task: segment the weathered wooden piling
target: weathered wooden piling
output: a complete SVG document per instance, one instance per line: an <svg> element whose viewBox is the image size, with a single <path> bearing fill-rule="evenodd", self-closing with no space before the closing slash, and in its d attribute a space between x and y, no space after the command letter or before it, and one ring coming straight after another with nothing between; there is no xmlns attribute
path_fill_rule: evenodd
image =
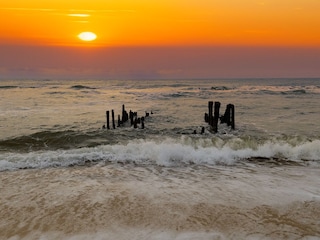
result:
<svg viewBox="0 0 320 240"><path fill-rule="evenodd" d="M229 127L230 125L230 105L229 103L226 107L226 109L224 115L220 118L221 122L222 123L226 123Z"/></svg>
<svg viewBox="0 0 320 240"><path fill-rule="evenodd" d="M117 127L121 127L122 126L130 119L130 124L136 128L140 125L143 130L145 127L145 118L147 117L138 117L138 113L130 110L129 115L128 113L125 109L125 105L123 103L122 108L122 117L121 114L118 114L117 123ZM106 120L107 124L105 124L101 127L104 129L106 128L110 129L110 111L106 111ZM114 129L116 128L115 121L115 112L112 108L111 113L112 128ZM146 116L149 116L149 113L146 112ZM151 114L153 114L152 111Z"/></svg>
<svg viewBox="0 0 320 240"><path fill-rule="evenodd" d="M123 103L122 108L122 123L124 123L128 121L128 114L125 109L125 105Z"/></svg>
<svg viewBox="0 0 320 240"><path fill-rule="evenodd" d="M208 111L209 109L208 114L208 122L211 127L212 125L213 117L212 112L213 114L213 101L209 101L208 104Z"/></svg>
<svg viewBox="0 0 320 240"><path fill-rule="evenodd" d="M112 124L114 130L115 128L115 123L114 114L114 110L112 110Z"/></svg>
<svg viewBox="0 0 320 240"><path fill-rule="evenodd" d="M134 128L137 128L138 121L136 116L135 118L134 121Z"/></svg>
<svg viewBox="0 0 320 240"><path fill-rule="evenodd" d="M205 122L208 123L209 123L209 117L208 113L205 113L204 118Z"/></svg>
<svg viewBox="0 0 320 240"><path fill-rule="evenodd" d="M120 115L118 115L118 123L117 127L120 127L122 123L121 120Z"/></svg>
<svg viewBox="0 0 320 240"><path fill-rule="evenodd" d="M224 115L220 118L221 122L221 123L225 123L228 125L226 126L231 126L231 129L235 130L235 106L232 104L228 104L225 111Z"/></svg>
<svg viewBox="0 0 320 240"><path fill-rule="evenodd" d="M218 120L219 116L219 112L221 104L220 102L215 102L214 109L214 118L217 118Z"/></svg>
<svg viewBox="0 0 320 240"><path fill-rule="evenodd" d="M130 125L132 126L134 123L134 115L132 111L130 110L129 114L130 120Z"/></svg>
<svg viewBox="0 0 320 240"><path fill-rule="evenodd" d="M220 117L220 109L221 103L219 102L214 102L214 111L213 108L213 101L209 101L208 104L209 113L205 113L204 118L205 122L206 122L210 125L213 132L217 133L218 131L218 123L220 118L220 124L221 123L225 123L229 126L231 126L231 129L235 130L235 108L233 104L228 104L226 107L225 114ZM212 114L213 111L213 116Z"/></svg>
<svg viewBox="0 0 320 240"><path fill-rule="evenodd" d="M110 129L109 120L110 116L110 112L108 111L106 111L106 119L107 129Z"/></svg>
<svg viewBox="0 0 320 240"><path fill-rule="evenodd" d="M235 108L233 104L230 104L230 116L231 114L230 119L231 124L230 122L230 124L232 129L234 130L235 128Z"/></svg>
<svg viewBox="0 0 320 240"><path fill-rule="evenodd" d="M212 126L214 132L216 133L218 132L218 128L219 112L221 103L219 102L215 102L214 107L214 112L213 121L211 126Z"/></svg>

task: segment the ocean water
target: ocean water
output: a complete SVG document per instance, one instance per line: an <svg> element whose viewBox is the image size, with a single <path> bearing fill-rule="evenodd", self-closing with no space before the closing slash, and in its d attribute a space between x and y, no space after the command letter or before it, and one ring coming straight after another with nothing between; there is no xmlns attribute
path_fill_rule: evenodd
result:
<svg viewBox="0 0 320 240"><path fill-rule="evenodd" d="M320 79L231 79L179 80L0 80L0 239L205 239L320 239ZM220 114L224 113L227 103L235 104L235 130L224 124L218 124L218 133L214 133L204 120L204 115L208 110L208 100L221 102ZM128 121L118 127L118 115L122 116L123 104L126 111L137 112L138 117L145 117L144 128L139 123L135 129ZM116 119L116 128L106 129L106 111L113 111Z"/></svg>

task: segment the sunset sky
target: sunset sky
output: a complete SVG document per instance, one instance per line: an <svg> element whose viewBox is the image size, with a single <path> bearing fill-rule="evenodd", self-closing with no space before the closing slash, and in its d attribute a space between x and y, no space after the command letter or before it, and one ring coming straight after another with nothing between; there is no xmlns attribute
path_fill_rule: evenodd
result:
<svg viewBox="0 0 320 240"><path fill-rule="evenodd" d="M0 0L0 78L113 78L183 78L248 77L320 77L320 0L167 0L119 0L115 1L97 0ZM92 41L83 41L77 36L82 32L92 32L98 37Z"/></svg>

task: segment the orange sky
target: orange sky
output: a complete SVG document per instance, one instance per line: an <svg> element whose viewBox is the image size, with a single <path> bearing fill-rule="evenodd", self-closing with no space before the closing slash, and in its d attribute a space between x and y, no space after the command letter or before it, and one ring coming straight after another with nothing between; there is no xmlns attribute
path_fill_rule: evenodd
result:
<svg viewBox="0 0 320 240"><path fill-rule="evenodd" d="M15 78L59 78L63 79L74 78L136 79L175 78L183 78L274 77L320 77L320 0L112 0L0 0L0 79ZM95 32L97 39L90 42L81 41L77 36L82 32Z"/></svg>
<svg viewBox="0 0 320 240"><path fill-rule="evenodd" d="M320 0L151 0L118 0L114 1L96 0L0 0L0 14L1 18L0 31L0 44L34 45L93 46L161 46L204 45L287 46L320 47ZM85 43L78 39L77 35L84 31L91 31L97 34L97 40Z"/></svg>

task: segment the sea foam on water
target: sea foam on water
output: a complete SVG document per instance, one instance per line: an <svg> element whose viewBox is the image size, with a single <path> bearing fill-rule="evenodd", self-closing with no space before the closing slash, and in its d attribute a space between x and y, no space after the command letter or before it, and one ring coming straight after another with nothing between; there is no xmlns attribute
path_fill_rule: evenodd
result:
<svg viewBox="0 0 320 240"><path fill-rule="evenodd" d="M84 238L90 236L94 239L162 239L191 239L198 235L198 239L244 239L257 236L268 239L291 238L313 236L319 236L320 198L318 183L320 173L318 168L312 169L302 169L296 166L288 167L279 166L271 168L262 166L239 168L232 166L194 166L176 167L134 166L130 164L113 164L104 166L39 169L1 172L0 179L2 184L0 188L1 213L0 236L4 239L67 239Z"/></svg>
<svg viewBox="0 0 320 240"><path fill-rule="evenodd" d="M319 79L248 79L214 80L105 81L101 80L83 81L58 81L54 80L38 81L2 81L0 110L0 239L197 239L320 239L320 217L320 164ZM145 120L145 129L136 129L128 125L109 130L100 128L105 124L105 111L115 109L116 114L120 113L122 105L137 110L140 117L151 110L155 113ZM235 104L236 130L221 123L216 135L204 121L204 115L208 107L208 101L221 101L221 113L226 104ZM203 126L205 131L199 134Z"/></svg>

